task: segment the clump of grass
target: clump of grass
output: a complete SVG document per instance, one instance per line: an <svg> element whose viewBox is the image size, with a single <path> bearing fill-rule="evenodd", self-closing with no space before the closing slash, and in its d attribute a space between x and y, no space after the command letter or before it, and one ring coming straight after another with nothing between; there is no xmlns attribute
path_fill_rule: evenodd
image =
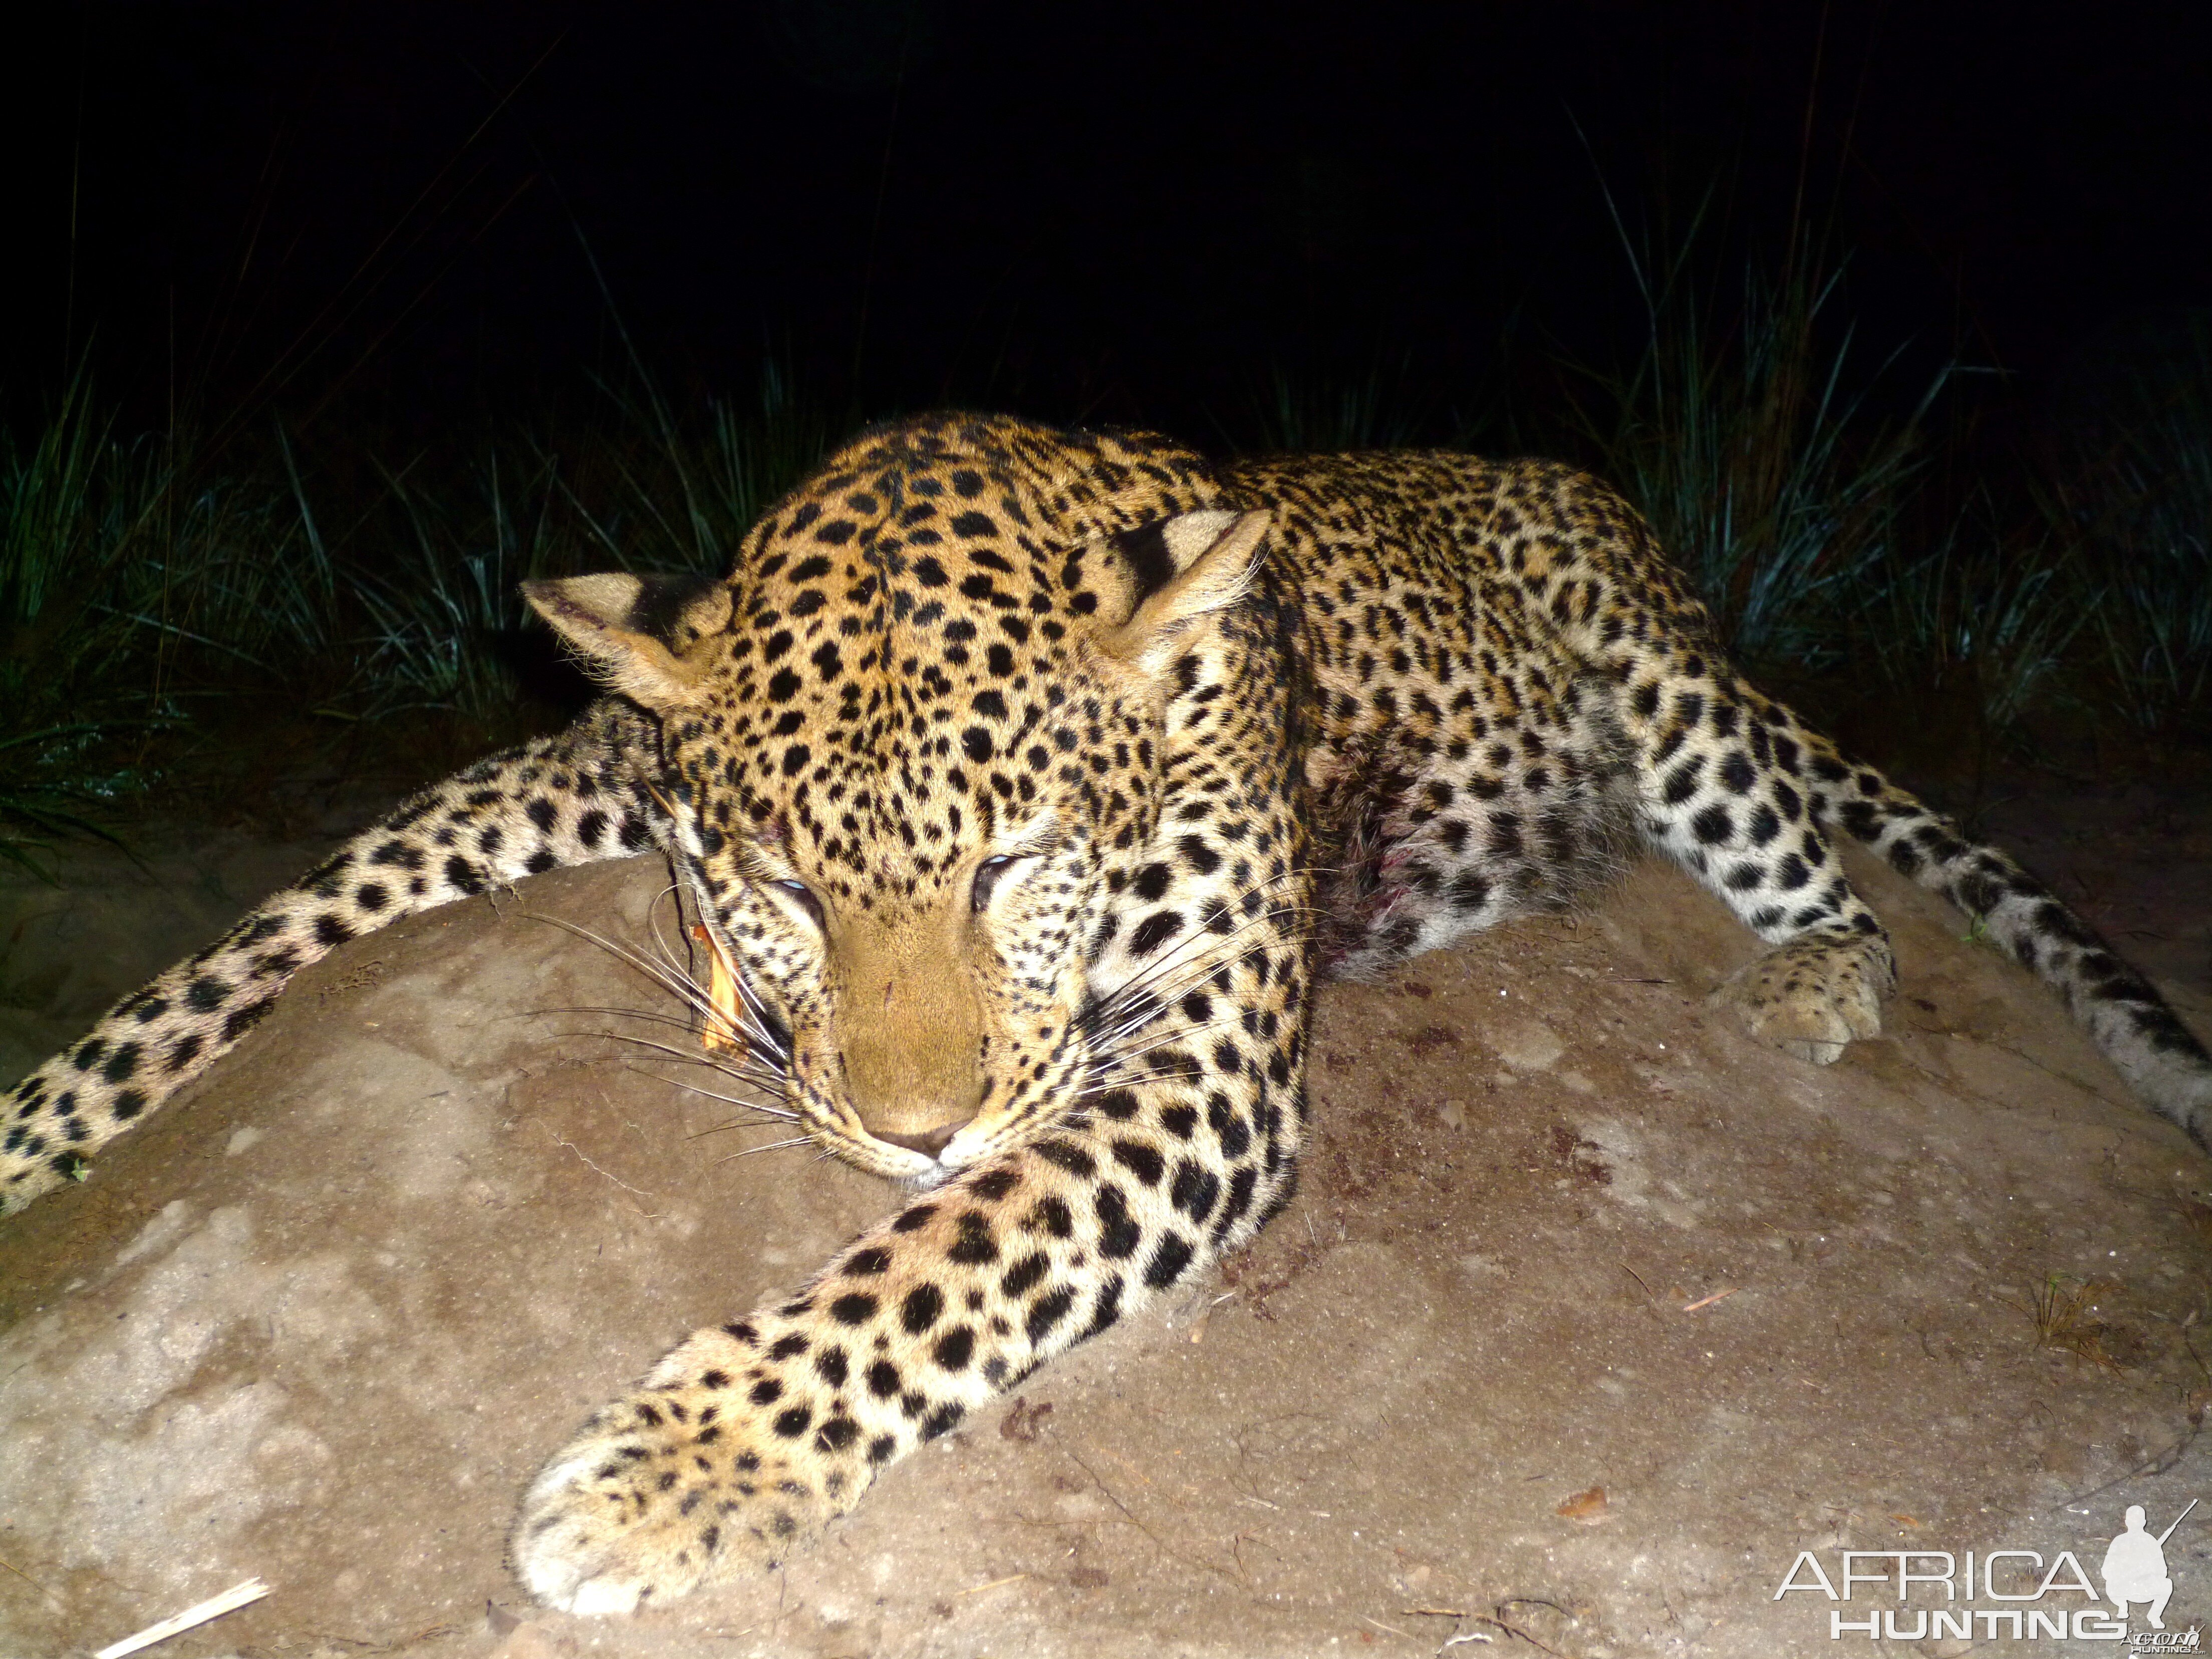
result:
<svg viewBox="0 0 2212 1659"><path fill-rule="evenodd" d="M489 724L521 699L513 650L528 620L518 584L569 566L556 535L557 463L550 456L526 457L519 467L494 447L474 474L472 492L434 500L404 473L380 469L386 488L385 508L398 556L389 568L355 569L350 579L367 623L356 683L347 691L358 717L380 720L417 709L447 710Z"/></svg>
<svg viewBox="0 0 2212 1659"><path fill-rule="evenodd" d="M511 428L486 436L473 462L441 464L432 454L386 465L324 447L324 467L280 428L258 447L234 440L220 457L202 453L187 428L125 441L81 374L41 424L0 440L0 860L33 860L60 836L91 829L105 804L152 779L151 768L118 764L120 745L221 711L280 698L292 717L327 718L346 729L435 710L495 731L528 702L523 580L591 568L725 569L740 535L829 447L832 425L771 365L753 398L681 420L651 386L615 408L615 420L558 444L546 433Z"/></svg>
<svg viewBox="0 0 2212 1659"><path fill-rule="evenodd" d="M1892 686L1912 692L1962 692L1989 732L2014 730L2030 708L2057 685L2071 649L2093 613L2078 603L2077 586L2063 556L2045 535L2022 538L2004 524L1988 489L1977 488L1929 549L1916 551L1894 541L1881 562L1863 574L1864 592L1840 620L1854 659L1872 663Z"/></svg>
<svg viewBox="0 0 2212 1659"><path fill-rule="evenodd" d="M2123 1362L2108 1351L2108 1341L2115 1335L2115 1328L2096 1316L2100 1313L2099 1300L2119 1288L2110 1280L2075 1280L2054 1272L2031 1293L2027 1304L2008 1303L2030 1316L2035 1327L2037 1346L2055 1350L2109 1370L2119 1370Z"/></svg>
<svg viewBox="0 0 2212 1659"><path fill-rule="evenodd" d="M168 480L142 445L128 450L113 440L112 419L95 408L88 376L81 370L66 386L57 409L27 445L10 433L0 435L0 626L6 629L6 651L0 654L0 692L15 708L43 712L55 702L54 689L100 670L128 638L129 627L116 623L101 605L123 561L156 518L165 501Z"/></svg>
<svg viewBox="0 0 2212 1659"><path fill-rule="evenodd" d="M777 499L801 481L832 446L838 425L824 410L797 394L787 370L772 358L763 364L754 396L749 402L709 401L702 430L682 422L641 368L635 376L636 392L615 399L637 443L606 452L617 486L597 506L572 491L568 501L603 557L623 568L686 569L715 574L728 569L738 542Z"/></svg>
<svg viewBox="0 0 2212 1659"><path fill-rule="evenodd" d="M2144 732L2167 732L2203 721L2212 696L2212 313L2191 315L2153 364L2130 369L2105 395L2094 414L2067 435L2039 494L2045 520L2076 571L2076 602L2091 619L2109 703L2130 723Z"/></svg>
<svg viewBox="0 0 2212 1659"><path fill-rule="evenodd" d="M702 439L688 443L673 422L660 422L662 451L679 484L685 504L690 560L695 568L718 573L728 568L738 542L780 497L801 483L831 447L838 434L828 412L797 395L787 371L772 359L764 363L751 403L714 402Z"/></svg>
<svg viewBox="0 0 2212 1659"><path fill-rule="evenodd" d="M173 716L129 669L137 632L124 605L132 563L170 506L170 474L153 445L122 445L94 398L88 375L81 370L69 380L52 414L26 443L0 432L0 861L43 875L55 842L71 834L100 833L97 817L105 805L143 782L143 772L102 756L108 741Z"/></svg>
<svg viewBox="0 0 2212 1659"><path fill-rule="evenodd" d="M286 433L207 450L190 424L129 436L80 372L41 423L0 433L0 860L27 860L151 777L164 745L143 740L267 698L349 731L438 710L495 732L515 720L548 683L517 586L526 578L595 568L724 570L747 530L818 460L848 420L802 395L776 362L743 397L678 410L633 361L595 426L512 425L380 461L353 432ZM2203 722L2212 692L2212 319L2199 318L2153 368L2123 378L2031 474L2032 490L1983 479L1959 487L1966 422L1930 422L1955 370L1881 410L1874 397L1900 374L1898 356L1866 351L1844 313L1844 264L1802 240L1777 263L1744 259L1719 278L1700 210L1685 237L1633 236L1614 213L1642 318L1623 369L1570 368L1563 399L1510 411L1540 449L1577 448L1631 496L1702 590L1734 652L1759 671L1814 678L1845 666L1909 693L1960 690L1988 732L2014 728L2040 703L2103 702L2145 731L2169 734ZM1440 400L1406 360L1376 357L1364 373L1275 368L1260 377L1225 437L1292 453L1401 447L1420 441Z"/></svg>
<svg viewBox="0 0 2212 1659"><path fill-rule="evenodd" d="M1255 440L1248 447L1256 453L1333 453L1404 448L1418 442L1422 424L1419 401L1412 395L1404 363L1390 370L1379 359L1357 374L1297 371L1279 364L1269 368L1263 388L1250 398L1242 428Z"/></svg>
<svg viewBox="0 0 2212 1659"><path fill-rule="evenodd" d="M1847 635L1839 624L1884 570L1912 568L1901 550L1908 509L1927 465L1926 416L1950 376L1947 368L1901 419L1877 420L1867 404L1867 388L1896 367L1896 353L1864 372L1856 359L1856 328L1838 317L1844 266L1820 259L1808 240L1790 249L1778 276L1747 261L1735 285L1711 281L1704 258L1703 207L1673 245L1630 231L1607 195L1643 307L1646 327L1640 350L1625 373L1577 372L1583 390L1571 393L1573 425L1695 581L1729 644L1743 659L1817 671L1841 659Z"/></svg>

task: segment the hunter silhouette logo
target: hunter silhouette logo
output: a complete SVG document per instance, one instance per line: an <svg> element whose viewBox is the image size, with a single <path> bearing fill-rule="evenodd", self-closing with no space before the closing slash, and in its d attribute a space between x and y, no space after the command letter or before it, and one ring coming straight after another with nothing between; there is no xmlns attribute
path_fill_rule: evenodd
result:
<svg viewBox="0 0 2212 1659"><path fill-rule="evenodd" d="M2108 1597L2115 1605L2118 1619L2127 1619L2130 1602L2148 1603L2147 1619L2153 1630L2164 1630L2162 1614L2174 1589L2165 1562L2163 1545L2197 1503L2195 1498L2165 1531L2153 1537L2146 1529L2146 1513L2142 1505L2130 1505L2125 1512L2125 1530L2111 1540L2100 1570Z"/></svg>

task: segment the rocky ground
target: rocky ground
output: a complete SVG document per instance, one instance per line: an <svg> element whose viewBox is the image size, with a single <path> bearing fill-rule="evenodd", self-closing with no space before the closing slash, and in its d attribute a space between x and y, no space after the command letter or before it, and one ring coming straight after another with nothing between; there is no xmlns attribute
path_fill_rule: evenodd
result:
<svg viewBox="0 0 2212 1659"><path fill-rule="evenodd" d="M2211 1215L2204 1157L2137 1109L2051 1000L1938 903L1859 860L1855 872L1896 933L1904 980L1884 1036L1820 1071L1751 1044L1703 1005L1754 943L1681 876L1646 866L1577 920L1522 923L1323 1003L1313 1082L1318 1130L1298 1200L1260 1242L1164 1318L1121 1328L892 1472L825 1546L783 1571L612 1626L534 1611L501 1565L503 1534L521 1484L584 1416L684 1333L789 1288L893 1194L803 1148L735 1156L779 1136L680 1084L708 1079L605 1034L659 1031L597 1010L669 1006L608 952L540 919L556 915L640 942L666 874L649 861L551 874L354 943L303 977L250 1043L73 1188L0 1233L0 1654L88 1652L252 1575L274 1593L156 1655L1111 1656L1503 1653L1779 1655L1869 1650L1857 1621L1887 1613L1882 1651L1966 1651L1922 1612L2074 1612L2062 1551L2095 1573L2130 1503L2157 1528L2205 1498L2167 1542L2172 1628L2212 1621ZM161 836L141 869L102 854L72 855L59 888L0 888L0 1056L21 1071L130 986L310 860L336 821L288 838ZM1987 824L2057 879L2203 1030L2212 1029L2212 836L2172 793L2061 792L1995 802ZM2014 1549L1969 1599L1860 1583L1848 1604L1822 1596L1801 1552L1841 1589L1845 1550L1984 1553ZM2035 1638L2006 1651L2120 1652L2123 1645Z"/></svg>

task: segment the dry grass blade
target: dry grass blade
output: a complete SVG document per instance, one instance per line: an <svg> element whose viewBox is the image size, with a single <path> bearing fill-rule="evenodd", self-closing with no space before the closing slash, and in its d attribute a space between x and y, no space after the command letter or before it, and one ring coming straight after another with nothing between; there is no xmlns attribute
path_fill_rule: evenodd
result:
<svg viewBox="0 0 2212 1659"><path fill-rule="evenodd" d="M2106 1348L2112 1327L2095 1316L2101 1311L2097 1300L2118 1288L2112 1281L2092 1279L2072 1284L2063 1275L2052 1273L2033 1293L2026 1305L2001 1296L1998 1299L2027 1314L2035 1324L2037 1346L2070 1354L2076 1358L2118 1372L2122 1364Z"/></svg>
<svg viewBox="0 0 2212 1659"><path fill-rule="evenodd" d="M703 924L694 924L690 931L696 940L708 949L709 977L706 997L708 1012L700 1033L701 1045L710 1052L729 1051L743 1058L748 1047L742 1024L744 1017L738 1005L744 982L723 945Z"/></svg>

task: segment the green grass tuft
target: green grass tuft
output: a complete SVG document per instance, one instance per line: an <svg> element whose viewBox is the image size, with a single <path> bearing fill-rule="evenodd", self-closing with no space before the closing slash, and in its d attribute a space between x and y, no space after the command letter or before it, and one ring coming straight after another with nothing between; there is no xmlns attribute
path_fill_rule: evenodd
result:
<svg viewBox="0 0 2212 1659"><path fill-rule="evenodd" d="M1855 328L1839 317L1844 268L1821 263L1808 245L1791 249L1778 277L1747 263L1735 287L1703 277L1702 210L1671 247L1615 220L1643 304L1646 328L1640 351L1625 372L1577 371L1571 418L1607 477L1635 503L1705 597L1728 644L1747 663L1787 663L1798 672L1833 667L1843 659L1849 634L1841 623L1885 570L1900 569L1900 538L1927 467L1926 416L1951 375L1941 372L1904 417L1885 422L1869 412L1868 388L1894 366L1895 355L1865 372L1856 360Z"/></svg>

